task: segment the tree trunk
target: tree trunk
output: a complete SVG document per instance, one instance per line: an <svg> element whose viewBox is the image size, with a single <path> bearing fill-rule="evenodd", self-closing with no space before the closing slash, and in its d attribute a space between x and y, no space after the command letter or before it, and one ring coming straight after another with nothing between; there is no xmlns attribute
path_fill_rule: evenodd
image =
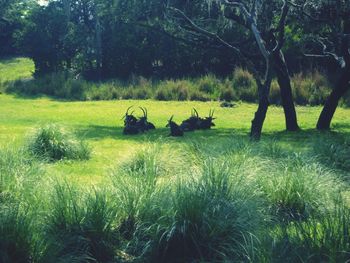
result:
<svg viewBox="0 0 350 263"><path fill-rule="evenodd" d="M348 64L347 67L343 69L340 77L330 95L327 99L324 106L317 123L317 129L320 130L329 130L331 122L339 102L339 101L344 94L349 90L350 84L349 85L350 77L350 67Z"/></svg>
<svg viewBox="0 0 350 263"><path fill-rule="evenodd" d="M298 125L296 112L294 103L292 93L291 83L288 69L282 52L273 54L273 62L274 70L276 73L278 82L280 89L281 98L285 116L286 130L291 131L296 131L300 129Z"/></svg>
<svg viewBox="0 0 350 263"><path fill-rule="evenodd" d="M271 83L271 81L267 81L266 83L262 84L258 84L259 94L259 105L254 117L252 121L250 136L251 140L260 140L264 121L265 121L266 115L268 109L269 103L269 99L268 99Z"/></svg>

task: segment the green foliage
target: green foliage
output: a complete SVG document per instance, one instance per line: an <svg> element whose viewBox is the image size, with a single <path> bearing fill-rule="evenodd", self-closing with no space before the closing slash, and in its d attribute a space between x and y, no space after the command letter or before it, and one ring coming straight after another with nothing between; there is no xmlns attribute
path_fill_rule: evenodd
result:
<svg viewBox="0 0 350 263"><path fill-rule="evenodd" d="M320 162L330 165L332 167L346 171L349 171L350 167L350 143L347 139L343 137L339 137L335 139L330 134L320 138L315 139L313 143L313 149L315 154L317 155Z"/></svg>
<svg viewBox="0 0 350 263"><path fill-rule="evenodd" d="M175 258L185 261L224 261L229 259L244 260L253 260L253 254L258 245L257 238L250 235L264 225L264 217L261 211L261 201L257 193L251 192L249 183L233 172L229 166L233 164L208 159L204 161L198 176L185 180L178 185L173 195L173 204L174 216L171 225L163 226L164 230L161 236L157 250L157 255L161 261L173 262ZM254 212L254 217L248 216Z"/></svg>
<svg viewBox="0 0 350 263"><path fill-rule="evenodd" d="M242 100L250 102L255 102L257 99L257 88L253 75L246 70L245 70L241 68L236 68L233 74L233 86L236 91L237 89L237 96Z"/></svg>
<svg viewBox="0 0 350 263"><path fill-rule="evenodd" d="M8 206L4 205L0 203L0 262L6 263L10 263L14 262L19 263L23 263L32 262L33 258L35 241L33 237L34 234L32 226L32 217L28 213L21 205L16 203L12 203Z"/></svg>
<svg viewBox="0 0 350 263"><path fill-rule="evenodd" d="M38 129L31 140L28 146L29 150L35 156L45 160L52 161L56 161L65 159L70 160L88 160L90 157L90 149L84 141L79 141L74 135L62 127L55 125L48 125Z"/></svg>
<svg viewBox="0 0 350 263"><path fill-rule="evenodd" d="M292 155L274 164L269 164L270 168L274 166L273 171L264 176L259 179L259 183L268 200L272 214L276 216L282 221L286 222L296 220L304 220L311 216L319 216L322 212L322 208L339 192L341 184L334 179L329 171L325 169L313 160L299 155Z"/></svg>
<svg viewBox="0 0 350 263"><path fill-rule="evenodd" d="M297 75L292 78L293 88L293 96L297 104L302 105L318 105L323 104L330 93L330 90L328 82L325 77L317 71L304 77L301 73Z"/></svg>
<svg viewBox="0 0 350 263"><path fill-rule="evenodd" d="M8 147L0 150L0 206L2 202L12 201L18 199L26 195L34 186L36 182L40 180L40 175L42 174L41 169L37 162L32 159L24 149L11 149Z"/></svg>
<svg viewBox="0 0 350 263"><path fill-rule="evenodd" d="M114 259L116 247L119 241L118 233L116 232L114 223L116 218L117 212L114 206L105 191L100 189L86 195L74 188L67 186L57 185L50 201L50 209L49 214L45 217L44 232L44 237L46 244L41 260L45 262L110 262Z"/></svg>
<svg viewBox="0 0 350 263"><path fill-rule="evenodd" d="M335 205L328 209L322 217L314 217L305 222L294 222L285 227L283 227L277 231L277 238L278 242L276 242L273 255L276 261L283 259L284 262L293 262L300 261L300 259L306 259L311 262L319 262L323 261L330 262L347 262L350 258L349 252L350 250L350 209L342 198L339 198L333 201Z"/></svg>

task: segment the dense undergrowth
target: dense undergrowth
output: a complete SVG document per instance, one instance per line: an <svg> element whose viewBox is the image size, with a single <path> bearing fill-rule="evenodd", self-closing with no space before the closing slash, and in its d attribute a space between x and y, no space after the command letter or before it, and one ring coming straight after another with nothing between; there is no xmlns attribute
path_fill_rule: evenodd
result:
<svg viewBox="0 0 350 263"><path fill-rule="evenodd" d="M214 144L193 140L187 144L175 145L169 141L150 143L126 159L116 161L115 167L109 168L106 182L90 187L60 180L58 176L45 171L51 163L43 163L25 147L19 150L1 149L0 154L0 262L345 262L350 260L350 211L348 177L348 165L342 161L350 152L343 139L320 133L320 138L311 141L303 151L295 153L276 141L267 140L255 143L233 137L219 140ZM62 136L55 133L51 139L56 140ZM323 140L325 147L320 148L319 140Z"/></svg>
<svg viewBox="0 0 350 263"><path fill-rule="evenodd" d="M113 80L101 82L91 82L78 78L74 78L70 73L60 73L50 74L39 78L11 81L4 84L6 92L32 96L43 94L67 100L102 100L125 99L150 99L170 101L170 100L181 101L191 100L196 101L221 100L232 101L240 100L250 102L257 102L257 88L253 77L248 71L238 68L232 75L224 79L217 78L213 75L204 76L200 78L172 80L151 80L141 77L132 77L127 81ZM295 75L292 79L293 95L296 103L300 105L322 105L330 92L330 85L324 76L318 72L306 75L301 74ZM279 88L276 78L272 83L271 89L270 100L272 104L281 104ZM348 100L344 99L342 105L348 105Z"/></svg>

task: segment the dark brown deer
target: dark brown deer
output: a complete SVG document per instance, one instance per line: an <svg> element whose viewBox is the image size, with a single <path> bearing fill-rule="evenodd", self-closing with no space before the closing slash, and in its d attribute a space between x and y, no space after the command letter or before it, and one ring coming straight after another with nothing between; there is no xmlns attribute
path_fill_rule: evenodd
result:
<svg viewBox="0 0 350 263"><path fill-rule="evenodd" d="M198 127L198 126L200 119L197 111L194 107L193 110L191 112L191 117L183 121L180 126L181 126L182 130L186 132L189 131L193 131L199 128Z"/></svg>
<svg viewBox="0 0 350 263"><path fill-rule="evenodd" d="M140 132L149 131L147 130L155 129L155 125L152 123L148 121L148 113L146 108L140 107L139 107L142 111L143 112L143 116L139 118L139 119L136 124L139 128Z"/></svg>
<svg viewBox="0 0 350 263"><path fill-rule="evenodd" d="M167 123L166 127L170 127L170 136L177 137L182 137L184 134L184 132L182 128L177 124L173 121L174 114L168 121L168 125Z"/></svg>
<svg viewBox="0 0 350 263"><path fill-rule="evenodd" d="M205 119L201 118L200 117L199 126L198 124L198 129L202 130L211 129L211 127L215 126L215 124L213 122L214 119L217 119L213 117L214 115L214 110L210 110L209 112L209 116L204 118Z"/></svg>
<svg viewBox="0 0 350 263"><path fill-rule="evenodd" d="M127 135L131 135L138 134L139 132L137 125L137 118L133 115L134 111L133 110L130 114L129 111L133 106L130 106L127 110L124 117L123 116L124 121L124 125L123 134Z"/></svg>

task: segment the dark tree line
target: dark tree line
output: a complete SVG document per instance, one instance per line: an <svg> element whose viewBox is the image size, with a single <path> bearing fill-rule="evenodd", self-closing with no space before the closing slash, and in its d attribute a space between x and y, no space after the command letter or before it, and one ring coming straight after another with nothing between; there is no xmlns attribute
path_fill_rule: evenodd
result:
<svg viewBox="0 0 350 263"><path fill-rule="evenodd" d="M70 71L90 79L127 78L133 74L158 78L192 76L201 75L209 72L222 76L230 74L235 66L245 67L253 73L258 89L259 105L252 123L251 137L259 139L268 108L271 82L275 77L279 85L287 130L294 131L299 129L292 93L290 72L308 71L310 63L329 73L333 88L318 121L317 128L321 130L328 129L339 101L349 88L350 74L350 5L348 0L297 0L293 1L271 0L192 0L64 0L50 1L44 6L30 0L1 0L0 11L0 39L1 47L0 56L19 54L27 55L33 59L37 76L58 71Z"/></svg>

